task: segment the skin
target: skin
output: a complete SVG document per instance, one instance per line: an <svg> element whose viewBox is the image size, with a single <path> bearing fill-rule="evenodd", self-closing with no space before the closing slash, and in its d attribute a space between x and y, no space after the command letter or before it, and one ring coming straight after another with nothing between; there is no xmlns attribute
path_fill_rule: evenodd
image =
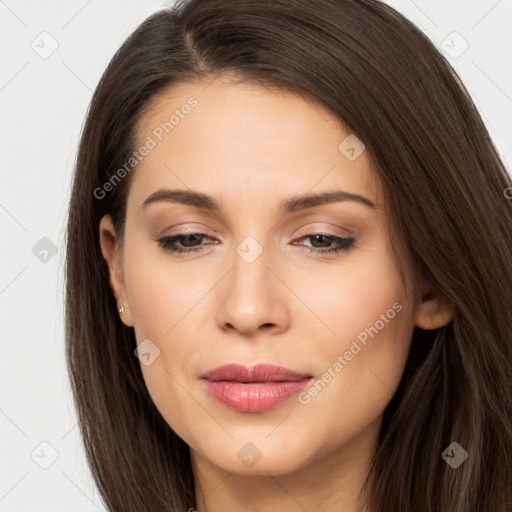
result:
<svg viewBox="0 0 512 512"><path fill-rule="evenodd" d="M193 95L199 104L137 165L128 195L125 239L122 249L108 214L98 226L102 250L110 270L110 283L119 307L123 305L122 321L135 330L137 344L148 337L161 353L149 366L141 365L144 379L155 405L169 425L189 446L197 487L198 512L264 510L268 512L314 510L355 512L356 498L375 450L383 412L400 382L415 325L427 330L441 327L451 320L455 311L422 285L418 290L400 278L385 225L385 206L367 151L351 162L337 147L351 133L324 108L290 93L280 92L245 83L232 85L221 77L211 82L180 84L154 98L137 131L141 146L154 129ZM403 307L349 362L305 405L294 397L267 411L257 413L232 410L209 396L199 379L201 373L227 363L272 363L321 378L365 328L372 326L397 302ZM375 210L353 201L325 204L287 215L279 212L279 202L292 196L335 189L360 194L378 205ZM140 209L146 197L161 188L192 190L212 195L221 205L221 212L207 212L185 204L161 201ZM208 235L193 242L204 252L177 255L164 251L157 239L188 230ZM353 236L357 241L346 253L310 254L300 246L324 250L337 246L336 241L317 243L305 235L319 232L337 237ZM235 250L248 235L255 239L264 252L249 264ZM236 455L248 441L258 448L262 458L249 468Z"/></svg>

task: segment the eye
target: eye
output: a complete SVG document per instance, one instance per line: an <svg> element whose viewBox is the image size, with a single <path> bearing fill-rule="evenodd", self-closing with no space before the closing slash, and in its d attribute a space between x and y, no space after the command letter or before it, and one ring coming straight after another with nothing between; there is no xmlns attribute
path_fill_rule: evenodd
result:
<svg viewBox="0 0 512 512"><path fill-rule="evenodd" d="M309 253L321 254L346 252L351 249L356 240L352 237L345 238L321 233L311 233L296 240L306 240L310 239L312 242L312 246L298 244L301 248ZM211 239L208 235L198 232L191 233L179 234L162 238L158 240L159 245L166 251L177 254L203 252L205 244L201 244L202 239L206 238ZM337 245L334 247L328 247L334 244Z"/></svg>
<svg viewBox="0 0 512 512"><path fill-rule="evenodd" d="M351 237L344 238L333 235L318 233L311 233L300 238L297 240L304 240L311 239L313 246L301 245L302 249L310 253L314 253L318 254L346 252L350 250L355 242L355 238ZM331 246L334 242L338 246L334 247L329 247L326 249L322 249L322 247Z"/></svg>
<svg viewBox="0 0 512 512"><path fill-rule="evenodd" d="M162 248L166 251L178 254L183 253L202 252L204 249L203 245L196 243L201 241L202 238L210 238L205 234L197 232L195 233L179 234L159 239L158 242ZM179 242L179 243L186 248L177 247L175 243Z"/></svg>

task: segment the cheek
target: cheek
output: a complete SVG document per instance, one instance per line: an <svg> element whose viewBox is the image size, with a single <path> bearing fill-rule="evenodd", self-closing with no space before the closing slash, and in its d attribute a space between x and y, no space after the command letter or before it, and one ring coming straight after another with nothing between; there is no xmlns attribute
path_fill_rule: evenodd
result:
<svg viewBox="0 0 512 512"><path fill-rule="evenodd" d="M180 328L187 322L188 313L201 296L205 294L208 288L209 278L196 275L191 279L190 273L163 251L152 241L127 240L125 263L125 281L137 339L150 338L157 344L164 344L174 336L175 327Z"/></svg>
<svg viewBox="0 0 512 512"><path fill-rule="evenodd" d="M303 296L307 296L308 305L329 329L322 329L321 333L327 346L334 347L338 350L349 349L351 340L358 339L363 343L372 338L367 329L376 334L373 328L376 324L379 338L387 339L389 344L401 343L402 338L395 332L399 321L407 317L407 322L411 321L408 312L404 313L410 298L391 254L385 249L386 245L382 243L376 243L369 249L361 250L348 257L345 262L322 271L311 272L306 282L301 284Z"/></svg>
<svg viewBox="0 0 512 512"><path fill-rule="evenodd" d="M324 292L311 295L311 305L334 334L327 332L309 354L312 360L319 361L317 380L302 396L301 402L313 417L323 416L326 431L336 439L342 435L362 429L379 416L391 399L400 381L407 358L414 327L414 307L412 296L406 288L393 260L387 252L372 251L359 258L357 264L344 267L338 274L334 273L316 282Z"/></svg>
<svg viewBox="0 0 512 512"><path fill-rule="evenodd" d="M168 255L152 246L152 242L144 243L126 238L125 267L125 282L133 320L137 344L145 343L152 362L146 366L141 359L141 369L148 390L157 408L168 418L184 418L183 411L190 409L190 395L185 391L183 386L188 378L186 362L191 362L196 358L201 339L197 330L198 314L201 310L201 299L205 297L210 289L215 276L208 275L197 272L191 280L190 272L182 270L181 265L175 261L171 261ZM180 408L180 414L175 414L176 408Z"/></svg>
<svg viewBox="0 0 512 512"><path fill-rule="evenodd" d="M183 272L175 272L179 265L170 266L168 260L140 244L133 244L130 252L126 251L125 266L125 280L134 326L135 336L138 344L143 343L150 355L150 363L146 365L141 357L141 369L145 384L156 408L178 434L186 438L191 422L200 424L205 419L201 417L201 411L191 406L191 396L186 390L188 386L185 361L190 361L193 354L195 345L191 343L184 343L184 334L192 329L194 306L203 291L194 286ZM209 281L200 280L204 283Z"/></svg>

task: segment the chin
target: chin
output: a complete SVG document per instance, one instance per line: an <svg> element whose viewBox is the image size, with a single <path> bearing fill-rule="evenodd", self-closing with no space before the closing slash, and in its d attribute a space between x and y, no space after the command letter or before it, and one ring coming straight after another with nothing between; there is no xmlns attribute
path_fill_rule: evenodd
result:
<svg viewBox="0 0 512 512"><path fill-rule="evenodd" d="M287 444L285 439L275 439L276 443L269 443L264 438L260 441L253 439L253 441L247 440L242 441L238 438L226 446L219 443L215 452L211 452L211 444L207 451L201 454L211 463L227 472L242 475L257 475L268 476L268 474L279 475L291 473L300 469L307 465L308 457L305 446L291 445Z"/></svg>

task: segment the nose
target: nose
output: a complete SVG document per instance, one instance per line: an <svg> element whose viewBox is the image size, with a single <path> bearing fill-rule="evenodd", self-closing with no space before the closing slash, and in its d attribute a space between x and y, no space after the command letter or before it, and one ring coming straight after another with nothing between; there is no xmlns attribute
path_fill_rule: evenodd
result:
<svg viewBox="0 0 512 512"><path fill-rule="evenodd" d="M233 266L219 289L217 316L217 323L223 331L235 331L246 336L264 332L271 334L276 334L288 329L290 316L286 301L286 288L277 276L275 271L269 267L270 260L268 251L263 249L262 253L253 261L236 253L233 258Z"/></svg>

